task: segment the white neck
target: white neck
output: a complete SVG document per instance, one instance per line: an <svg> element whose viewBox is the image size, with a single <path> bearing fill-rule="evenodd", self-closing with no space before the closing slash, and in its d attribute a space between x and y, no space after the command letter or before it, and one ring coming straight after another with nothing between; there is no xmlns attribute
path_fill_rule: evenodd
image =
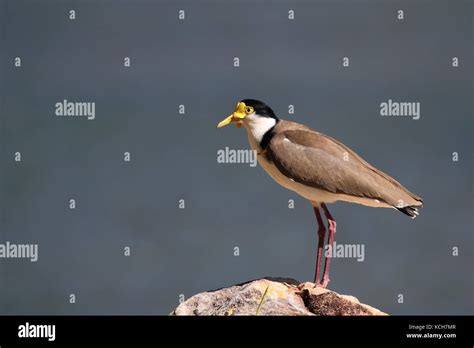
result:
<svg viewBox="0 0 474 348"><path fill-rule="evenodd" d="M260 143L265 133L272 128L276 123L276 119L268 117L263 117L253 114L246 116L243 120L243 125L246 129L248 134L249 140L250 141L255 143L255 145Z"/></svg>

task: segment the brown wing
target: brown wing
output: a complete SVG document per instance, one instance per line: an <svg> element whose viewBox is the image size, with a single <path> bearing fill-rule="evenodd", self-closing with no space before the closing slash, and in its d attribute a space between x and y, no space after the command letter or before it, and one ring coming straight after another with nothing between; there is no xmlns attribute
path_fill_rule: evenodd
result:
<svg viewBox="0 0 474 348"><path fill-rule="evenodd" d="M395 207L402 201L404 206L421 205L423 200L409 191L394 179L369 164L354 152L341 143L321 133L306 129L282 131L272 138L267 149L268 156L283 174L300 183L330 192L380 200Z"/></svg>

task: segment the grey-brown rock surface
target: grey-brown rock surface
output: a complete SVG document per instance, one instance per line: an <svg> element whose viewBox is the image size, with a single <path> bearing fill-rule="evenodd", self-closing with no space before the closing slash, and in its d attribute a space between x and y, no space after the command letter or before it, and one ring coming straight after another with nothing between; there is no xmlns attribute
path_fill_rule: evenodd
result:
<svg viewBox="0 0 474 348"><path fill-rule="evenodd" d="M298 284L296 280L277 278L266 278L212 291L196 294L181 304L173 311L172 315L191 315L195 316L218 315L288 315L292 316L307 315L320 315L324 316L345 315L388 315L366 304L361 303L353 296L342 295L327 289L320 288L309 282Z"/></svg>

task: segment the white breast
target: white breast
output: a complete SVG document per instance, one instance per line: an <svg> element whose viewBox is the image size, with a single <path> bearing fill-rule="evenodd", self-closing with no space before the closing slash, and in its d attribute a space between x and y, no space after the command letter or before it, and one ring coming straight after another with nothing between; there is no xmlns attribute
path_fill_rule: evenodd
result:
<svg viewBox="0 0 474 348"><path fill-rule="evenodd" d="M316 188L304 185L300 183L296 182L292 179L287 177L281 173L277 167L272 163L266 160L263 155L258 156L258 161L263 168L277 183L286 188L295 192L305 198L313 202L318 203L331 203L339 200L338 195L323 191ZM252 145L250 146L254 149Z"/></svg>
<svg viewBox="0 0 474 348"><path fill-rule="evenodd" d="M311 187L298 183L282 174L274 164L266 160L265 156L259 155L258 157L258 161L265 171L279 184L284 187L297 193L310 201L321 203L322 202L330 203L337 200L336 195ZM258 153L261 151L260 142L264 134L275 125L275 120L268 119L272 121L261 120L246 122L243 123L247 131L247 134L250 147Z"/></svg>

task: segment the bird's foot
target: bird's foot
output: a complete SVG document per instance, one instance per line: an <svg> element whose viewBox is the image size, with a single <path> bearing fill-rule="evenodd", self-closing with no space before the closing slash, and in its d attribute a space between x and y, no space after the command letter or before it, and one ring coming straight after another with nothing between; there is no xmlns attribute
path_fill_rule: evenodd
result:
<svg viewBox="0 0 474 348"><path fill-rule="evenodd" d="M327 286L330 280L328 279L330 278L324 278L320 281L316 281L315 279L314 285L315 283L314 288L319 287L323 288L327 288Z"/></svg>

